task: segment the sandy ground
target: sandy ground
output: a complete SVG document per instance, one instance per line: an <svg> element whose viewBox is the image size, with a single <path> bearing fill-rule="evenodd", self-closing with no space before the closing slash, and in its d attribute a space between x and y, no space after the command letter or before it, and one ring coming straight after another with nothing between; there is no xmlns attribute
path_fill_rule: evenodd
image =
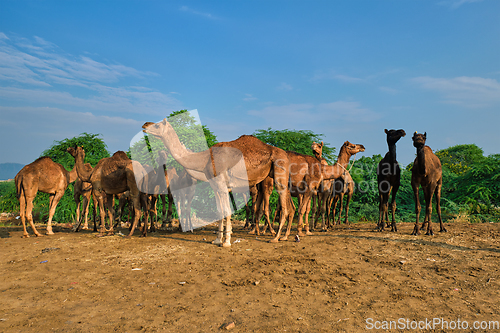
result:
<svg viewBox="0 0 500 333"><path fill-rule="evenodd" d="M54 236L23 238L21 227L0 227L0 332L133 332L140 331L195 332L226 331L225 325L235 323L232 332L345 332L378 331L388 327L392 331L475 332L500 331L500 326L493 330L494 321L500 321L500 241L500 224L474 224L458 223L446 224L449 233L438 233L434 236L411 236L412 223L400 223L398 233L374 232L374 224L363 223L337 227L332 231L276 244L267 243L271 235L255 237L240 229L242 224L236 223L233 236L234 243L230 249L220 248L209 243L215 238L214 227L192 233L164 232L149 234L147 238L114 236L100 237L90 231L74 233L67 227L56 227Z"/></svg>

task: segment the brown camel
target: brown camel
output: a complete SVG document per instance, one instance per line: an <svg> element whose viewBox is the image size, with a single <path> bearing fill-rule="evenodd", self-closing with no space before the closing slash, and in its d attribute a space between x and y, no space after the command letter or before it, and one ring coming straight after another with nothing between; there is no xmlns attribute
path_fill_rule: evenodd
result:
<svg viewBox="0 0 500 333"><path fill-rule="evenodd" d="M150 122L143 124L144 131L162 140L165 146L177 162L182 165L193 178L203 181L208 181L215 193L218 211L221 215L218 233L214 243L226 247L231 247L230 237L232 229L230 217L231 213L229 198L229 191L258 184L268 176L273 176L282 204L285 208L280 220L280 228L277 235L272 241L277 242L282 227L284 223L287 210L286 202L288 195L287 189L289 164L287 156L283 150L266 144L252 136L245 135L233 141L219 143L207 150L196 153L190 152L181 144L175 131L165 118L163 121L155 124ZM226 225L225 239L222 243L225 219ZM246 179L239 178L246 172ZM244 161L244 166L241 166L240 161Z"/></svg>
<svg viewBox="0 0 500 333"><path fill-rule="evenodd" d="M195 185L197 181L184 170L179 172L174 168L169 168L168 171L170 190L174 199L179 220L179 228L183 231L193 231L191 208L191 204L195 194Z"/></svg>
<svg viewBox="0 0 500 333"><path fill-rule="evenodd" d="M49 193L50 200L49 209L49 215L46 235L52 235L52 219L58 203L64 194L68 184L75 181L77 177L76 167L69 172L60 164L53 161L48 157L42 157L23 167L15 177L15 182L17 194L20 204L20 214L24 232L22 237L29 237L26 227L25 219L27 218L36 236L42 236L36 229L32 217L33 201L38 191L45 193Z"/></svg>
<svg viewBox="0 0 500 333"><path fill-rule="evenodd" d="M346 140L340 149L337 161L334 165L339 167L343 170L340 176L330 181L331 182L325 181L323 183L322 195L319 201L321 202L322 221L322 230L326 230L325 221L325 214L329 209L332 204L333 220L335 224L335 212L337 203L340 199L340 209L337 224L340 224L343 207L343 196L347 196L345 224L348 224L348 216L350 199L351 199L354 192L354 182L347 168L350 158L357 153L365 151L365 147L360 144L353 144ZM312 148L315 156L321 158L322 150L322 146L313 144ZM327 163L324 160L323 163Z"/></svg>
<svg viewBox="0 0 500 333"><path fill-rule="evenodd" d="M76 223L73 231L78 231L79 226L81 225L82 221L84 221L84 225L83 225L82 229L88 229L88 211L90 204L91 192L92 188L90 183L84 182L81 179L77 178L74 185L74 198L76 206Z"/></svg>
<svg viewBox="0 0 500 333"><path fill-rule="evenodd" d="M377 178L380 202L379 207L379 219L377 229L382 232L386 223L389 224L388 219L388 206L389 198L392 190L392 196L391 207L392 217L391 232L397 232L396 219L395 221L396 201L396 197L400 184L401 171L396 158L396 144L400 138L405 136L406 134L404 130L389 130L385 129L389 151L379 163L377 169Z"/></svg>
<svg viewBox="0 0 500 333"><path fill-rule="evenodd" d="M417 153L412 170L411 184L414 194L415 199L416 221L412 235L419 235L419 228L418 226L421 207L419 200L419 186L421 185L424 192L424 196L426 203L426 209L424 222L421 227L423 228L427 222L427 230L426 235L434 235L431 224L432 202L433 193L436 195L436 207L440 225L440 232L446 232L441 216L441 211L440 202L442 182L442 170L441 163L438 157L433 153L431 148L425 145L426 139L426 133L422 134L415 132L412 138L414 147L416 147Z"/></svg>
<svg viewBox="0 0 500 333"><path fill-rule="evenodd" d="M74 148L70 147L68 151L75 159L75 166L79 176L83 181L90 182L99 206L101 222L100 232L101 236L107 232L113 235L114 207L113 195L121 193L129 190L132 198L134 214L134 218L130 232L128 236L132 235L138 223L140 216L140 193L138 185L136 182L136 175L142 180L138 183L142 187L147 187L148 183L148 177L146 172L142 166L137 161L131 161L123 151L119 151L115 153L110 157L101 159L90 173L84 166L85 153L83 147L78 147ZM104 197L106 197L106 204L108 211L110 225L110 229L106 231L105 224L105 220ZM142 235L146 237L147 231L147 223L145 223L142 230ZM145 188L144 192L148 192Z"/></svg>

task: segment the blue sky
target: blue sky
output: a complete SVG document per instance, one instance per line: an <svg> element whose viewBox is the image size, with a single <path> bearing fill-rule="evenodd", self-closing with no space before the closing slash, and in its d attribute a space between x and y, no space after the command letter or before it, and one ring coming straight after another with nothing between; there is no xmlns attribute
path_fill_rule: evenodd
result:
<svg viewBox="0 0 500 333"><path fill-rule="evenodd" d="M475 143L488 154L499 153L500 91L500 0L407 0L277 1L1 1L0 9L0 162L30 163L55 141L85 133L101 133L111 152L128 149L130 141L146 121L158 121L177 109L198 109L201 120L224 142L259 129L305 129L324 134L324 141L338 149L345 140L365 145L365 156L387 153L384 128L404 129L409 134L398 143L398 160L406 165L416 156L410 133L427 132L427 144L436 151L456 144Z"/></svg>

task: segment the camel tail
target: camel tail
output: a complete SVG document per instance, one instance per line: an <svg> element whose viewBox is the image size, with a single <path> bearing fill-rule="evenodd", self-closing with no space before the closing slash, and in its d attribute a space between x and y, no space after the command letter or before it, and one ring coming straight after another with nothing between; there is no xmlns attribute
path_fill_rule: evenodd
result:
<svg viewBox="0 0 500 333"><path fill-rule="evenodd" d="M15 181L16 191L16 195L18 199L20 198L23 191L22 182L22 177L20 180L16 174Z"/></svg>

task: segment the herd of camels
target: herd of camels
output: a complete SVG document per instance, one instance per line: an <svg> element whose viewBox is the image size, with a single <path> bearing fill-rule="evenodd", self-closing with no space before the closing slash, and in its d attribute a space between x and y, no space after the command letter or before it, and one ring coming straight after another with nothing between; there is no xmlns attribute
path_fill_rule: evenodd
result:
<svg viewBox="0 0 500 333"><path fill-rule="evenodd" d="M113 156L100 160L95 167L84 162L85 154L83 147L70 147L66 150L75 158L75 167L70 171L47 157L42 157L24 167L15 177L15 184L20 205L20 214L24 232L22 237L29 237L26 226L26 218L36 236L42 236L35 228L32 215L33 201L38 191L50 194L49 214L46 234L52 234L52 219L57 205L69 183L74 182L74 195L77 206L75 232L82 222L80 211L80 197L83 196L83 210L88 210L91 195L100 214L100 234L113 233L113 224L115 220L114 195L120 195L130 201L133 220L130 227L129 236L133 234L144 210L142 235L146 237L149 213L156 210L157 195L147 195L143 189L150 183L160 184L153 177L164 177L167 188L176 183L177 188L185 189L176 200L179 217L181 209L190 213L190 203L194 195L192 185L198 181L208 181L216 196L217 209L221 216L216 239L211 243L230 248L232 231L231 218L230 192L237 192L246 186L252 196L253 224L252 233L260 234L259 221L264 214L267 222L264 231L269 226L273 236L270 243L288 239L296 209L291 197L298 197L298 236L310 235L314 229L316 214L321 214L321 230L325 232L332 223L329 217L339 200L341 212L343 197L347 199L344 223L348 223L349 202L354 191L354 183L347 168L352 155L365 150L364 146L346 141L340 150L337 162L330 166L322 157L323 144L312 143L313 156L283 150L265 143L253 136L244 135L233 141L218 143L206 151L192 152L184 147L169 122L165 119L158 123L146 122L142 131L160 139L171 156L184 168L183 173L165 169L166 154L160 155L160 164L164 170L148 171L138 162L130 160L124 152L118 151ZM417 153L412 171L411 184L415 197L416 221L412 234L416 235L427 225L427 235L434 235L431 223L432 197L436 195L440 231L445 231L441 216L440 201L442 182L442 171L439 159L426 144L426 134L414 133L412 140ZM382 231L390 225L393 232L397 231L395 216L397 191L400 185L400 168L396 158L396 142L407 134L402 130L389 130L385 129L389 150L378 166L377 173L380 200L377 230ZM274 188L278 194L279 227L276 233L273 229L269 214L269 198ZM419 228L420 203L418 194L422 185L426 203L425 220ZM246 168L247 179L243 183L233 170L238 160L243 160ZM389 223L389 198L392 192L391 204L392 223ZM312 200L313 206L313 223L308 223ZM169 214L171 215L172 194L169 190ZM109 230L105 225L106 209L110 223ZM165 216L165 196L163 195L163 212ZM155 224L152 220L150 229L154 232ZM285 222L288 227L281 238ZM84 227L88 227L86 213ZM117 214L121 213L122 199ZM250 225L248 218L244 228ZM340 224L341 213L336 222ZM142 179L136 183L137 175ZM335 225L335 214L332 220Z"/></svg>

